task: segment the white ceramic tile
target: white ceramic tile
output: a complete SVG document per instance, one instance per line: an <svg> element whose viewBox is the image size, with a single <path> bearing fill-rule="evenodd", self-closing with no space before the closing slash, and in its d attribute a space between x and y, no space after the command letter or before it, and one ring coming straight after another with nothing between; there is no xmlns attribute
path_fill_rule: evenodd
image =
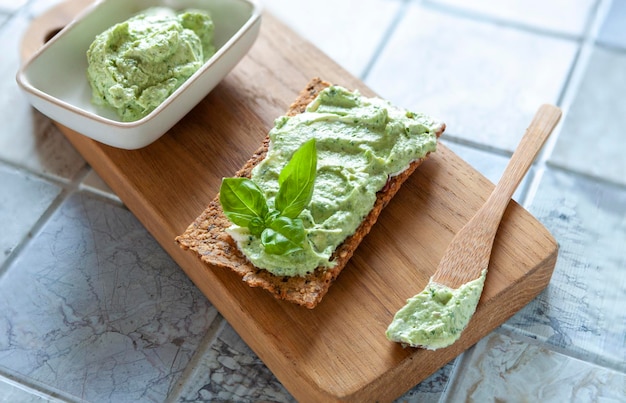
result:
<svg viewBox="0 0 626 403"><path fill-rule="evenodd" d="M544 347L498 333L492 333L476 345L466 354L459 367L445 401L450 402L535 402L550 403L573 402L621 402L626 394L626 374L587 363L552 351Z"/></svg>
<svg viewBox="0 0 626 403"><path fill-rule="evenodd" d="M0 364L14 373L88 401L163 401L176 384L218 312L213 307L129 211L122 207L77 193L68 198L15 259L0 279Z"/></svg>
<svg viewBox="0 0 626 403"><path fill-rule="evenodd" d="M2 226L0 233L0 266L13 251L15 247L26 240L32 228L60 193L61 188L44 180L29 175L22 171L0 164L0 222Z"/></svg>
<svg viewBox="0 0 626 403"><path fill-rule="evenodd" d="M275 0L264 0L263 4L266 9L285 23L294 31L309 41L336 61L354 75L360 77L369 63L383 39L401 4L399 0L366 0L355 2L351 0L329 0L307 1Z"/></svg>
<svg viewBox="0 0 626 403"><path fill-rule="evenodd" d="M548 170L544 175L529 210L549 229L558 242L560 247L557 263L549 285L539 296L506 323L506 327L522 332L556 347L570 351L577 356L626 372L626 311L624 305L626 294L626 278L624 272L626 258L626 189L605 184L569 173Z"/></svg>
<svg viewBox="0 0 626 403"><path fill-rule="evenodd" d="M573 35L582 35L593 13L597 0L475 0L429 0L433 2L456 7L462 10L515 23L519 23L538 28L550 30Z"/></svg>
<svg viewBox="0 0 626 403"><path fill-rule="evenodd" d="M575 97L564 119L563 126L551 160L555 164L573 170L626 185L626 138L624 129L626 125L626 99L624 93L626 86L626 53L596 47L589 58L588 64Z"/></svg>
<svg viewBox="0 0 626 403"><path fill-rule="evenodd" d="M576 42L538 35L486 22L476 21L411 4L365 82L378 93L399 105L436 116L447 123L446 133L474 143L478 143L511 151L515 148L537 109L543 102L556 103L577 50Z"/></svg>
<svg viewBox="0 0 626 403"><path fill-rule="evenodd" d="M0 27L0 49L2 49L2 61L0 65L0 119L3 123L0 127L0 160L4 160L38 173L66 179L74 176L85 164L84 160L75 150L56 127L45 117L31 108L24 95L18 87L15 78L20 65L19 54L20 38L30 22L25 12L20 12Z"/></svg>

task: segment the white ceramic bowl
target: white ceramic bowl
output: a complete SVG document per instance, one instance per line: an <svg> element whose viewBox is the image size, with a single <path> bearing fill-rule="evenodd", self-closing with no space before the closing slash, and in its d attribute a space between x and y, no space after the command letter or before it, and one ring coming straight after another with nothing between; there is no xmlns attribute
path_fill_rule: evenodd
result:
<svg viewBox="0 0 626 403"><path fill-rule="evenodd" d="M108 145L126 149L137 149L152 143L166 132L209 93L248 51L258 36L261 22L261 6L257 0L100 0L86 10L39 50L18 72L17 81L34 107L52 119L77 132ZM87 62L86 51L97 34L147 8L164 5L175 9L195 8L207 11L212 15L215 26L214 44L217 52L192 76L158 107L142 119L131 122L121 122L113 110L95 106L91 102L91 89L86 76Z"/></svg>

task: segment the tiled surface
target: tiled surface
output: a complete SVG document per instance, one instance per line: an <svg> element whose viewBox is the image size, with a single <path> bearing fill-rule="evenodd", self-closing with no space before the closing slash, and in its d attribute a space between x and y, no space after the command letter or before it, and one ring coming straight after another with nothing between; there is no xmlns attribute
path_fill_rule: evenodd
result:
<svg viewBox="0 0 626 403"><path fill-rule="evenodd" d="M543 341L552 347L569 351L577 356L626 372L626 313L624 306L626 295L626 251L626 190L622 187L549 169L545 174L530 209L546 226L560 242L559 259L550 284L546 290L506 324L510 327Z"/></svg>
<svg viewBox="0 0 626 403"><path fill-rule="evenodd" d="M210 401L236 401L249 400L256 401L289 402L295 401L273 375L227 323L223 322L209 348L191 368L189 380L174 397L176 401L183 402Z"/></svg>
<svg viewBox="0 0 626 403"><path fill-rule="evenodd" d="M479 402L497 401L506 402L520 402L524 401L541 402L551 401L584 402L621 402L626 395L626 374L599 366L592 365L553 351L531 341L518 339L499 333L493 333L481 341L466 353L461 364L464 370L447 393L446 400L452 402L470 401Z"/></svg>
<svg viewBox="0 0 626 403"><path fill-rule="evenodd" d="M46 398L39 396L24 390L13 384L0 380L0 402L5 403L15 402L30 403L39 403L48 401Z"/></svg>
<svg viewBox="0 0 626 403"><path fill-rule="evenodd" d="M86 190L99 194L121 203L121 200L117 196L111 189L100 177L94 170L90 170L84 178L80 184L80 188Z"/></svg>
<svg viewBox="0 0 626 403"><path fill-rule="evenodd" d="M21 241L29 237L31 230L49 208L61 191L60 187L22 171L5 166L0 165L0 183L4 191L0 192L0 220L3 228L0 234L0 266L10 256Z"/></svg>
<svg viewBox="0 0 626 403"><path fill-rule="evenodd" d="M626 14L623 0L464 1L452 0L365 0L357 4L349 0L292 2L284 0L266 0L264 6L382 95L403 106L435 114L449 124L444 143L492 181L497 181L539 103L552 102L564 107L564 120L515 196L554 234L560 245L559 259L550 286L504 325L399 399L408 402L509 401L623 401L626 394L626 315L622 307L626 299L626 245L625 102L622 95L626 82ZM0 119L0 222L3 227L0 243L0 402L82 401L93 402L150 402L261 401L290 402L295 400L200 293L48 119L31 110L15 83L20 35L33 17L44 11L57 0L0 1Z"/></svg>
<svg viewBox="0 0 626 403"><path fill-rule="evenodd" d="M509 156L499 155L482 150L449 141L443 140L441 141L456 154L472 165L472 167L488 179L495 184L501 177L507 165ZM523 198L526 189L531 181L534 174L534 169L530 168L529 172L517 189L513 196L514 200L521 204L523 202Z"/></svg>
<svg viewBox="0 0 626 403"><path fill-rule="evenodd" d="M45 384L49 383L77 397L90 401L163 400L183 372L217 314L215 310L132 215L127 210L82 193L77 193L68 197L8 268L0 280L0 345L0 363L17 376L28 377Z"/></svg>
<svg viewBox="0 0 626 403"><path fill-rule="evenodd" d="M271 0L263 2L265 8L287 23L291 22L290 27L296 32L316 45L345 68L357 76L362 75L375 55L377 48L385 38L386 32L393 24L402 2L394 0L369 0L359 3L358 7L353 1L339 0L298 1L288 0Z"/></svg>
<svg viewBox="0 0 626 403"><path fill-rule="evenodd" d="M569 169L626 185L626 110L623 90L626 86L626 59L623 51L597 47L591 52L575 98L563 121L563 132L559 138L551 160L555 164Z"/></svg>
<svg viewBox="0 0 626 403"><path fill-rule="evenodd" d="M494 23L474 20L410 2L402 19L365 80L377 93L399 104L445 118L448 135L510 151L514 149L538 106L546 102L557 102L567 74L572 64L577 48L576 42L509 27Z"/></svg>
<svg viewBox="0 0 626 403"><path fill-rule="evenodd" d="M0 48L2 52L0 68L0 119L2 126L0 133L0 160L22 167L38 174L48 175L61 179L72 179L85 165L84 160L72 147L62 134L53 126L49 120L29 107L28 103L16 84L15 77L20 64L19 55L20 33L26 29L32 16L31 12L36 8L43 9L44 4L51 4L55 2L31 1L28 8L21 9L0 27Z"/></svg>
<svg viewBox="0 0 626 403"><path fill-rule="evenodd" d="M555 0L551 1L537 0L510 0L506 1L496 0L475 0L471 1L457 0L431 0L433 3L457 8L461 11L466 11L475 13L474 17L481 18L491 18L515 25L523 25L544 30L549 30L560 33L579 36L583 35L593 9L597 2L596 0Z"/></svg>
<svg viewBox="0 0 626 403"><path fill-rule="evenodd" d="M624 20L626 17L626 3L622 0L614 0L608 9L606 19L603 23L599 31L597 41L602 44L626 49L626 24L624 24Z"/></svg>
<svg viewBox="0 0 626 403"><path fill-rule="evenodd" d="M47 388L40 388L25 384L6 377L0 376L0 403L25 403L66 402L73 399L68 397L65 393L58 391L53 391L49 389L45 391L41 390Z"/></svg>

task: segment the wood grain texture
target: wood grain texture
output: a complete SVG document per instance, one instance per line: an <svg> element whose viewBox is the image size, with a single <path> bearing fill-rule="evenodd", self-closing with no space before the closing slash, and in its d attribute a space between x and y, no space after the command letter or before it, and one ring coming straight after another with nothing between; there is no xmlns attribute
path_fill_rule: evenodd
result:
<svg viewBox="0 0 626 403"><path fill-rule="evenodd" d="M383 191L378 192L372 208L367 216L361 222L357 229L339 245L332 254L331 259L335 264L332 268L319 267L312 272L302 276L276 276L265 270L261 270L252 264L238 248L234 240L227 234L227 230L232 224L223 212L218 195L211 201L207 207L176 240L182 248L197 253L201 260L210 265L234 271L251 287L260 287L268 291L276 298L313 309L323 298L350 259L362 240L374 225L380 213L401 187L404 182L428 157L428 152L423 158L411 162L405 170L387 180ZM314 77L301 92L287 112L288 117L304 112L306 108L317 96L318 93L332 84ZM270 146L269 135L263 140L263 144L238 172L232 174L241 177L250 177L252 169L265 159ZM434 128L434 134L438 139L445 129L445 125L441 123Z"/></svg>
<svg viewBox="0 0 626 403"><path fill-rule="evenodd" d="M485 201L495 186L443 145L407 181L388 206L320 305L312 310L276 300L263 290L250 288L236 274L204 265L194 254L181 250L174 241L217 193L222 178L235 172L255 151L276 118L286 110L301 88L315 75L370 96L373 92L310 44L265 13L259 38L247 56L204 100L162 138L144 149L129 152L103 145L61 126L63 133L122 200L292 394L300 401L390 401L421 381L490 332L535 297L548 283L557 258L557 244L547 230L516 202L509 203L495 239L488 279L474 318L460 340L448 348L435 351L407 349L386 340L384 333L394 314L410 296L424 288L452 237ZM54 30L70 10L77 12L88 3L78 0L62 3L62 17L53 9L35 21L24 39L22 53L25 58L42 44L47 26Z"/></svg>
<svg viewBox="0 0 626 403"><path fill-rule="evenodd" d="M514 193L561 117L561 110L556 106L544 104L537 111L509 162L500 180L491 194L475 215L459 230L448 246L432 278L433 282L455 289L459 288L464 284L479 278L484 270L488 268L494 239L506 207L510 202Z"/></svg>

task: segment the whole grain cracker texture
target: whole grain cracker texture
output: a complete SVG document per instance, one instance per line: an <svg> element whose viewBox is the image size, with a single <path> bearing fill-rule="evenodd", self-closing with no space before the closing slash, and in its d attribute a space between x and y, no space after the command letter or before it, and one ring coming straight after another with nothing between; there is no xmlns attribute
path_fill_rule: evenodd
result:
<svg viewBox="0 0 626 403"><path fill-rule="evenodd" d="M205 209L176 240L181 248L195 252L203 262L211 266L229 269L237 273L250 287L261 287L271 293L275 298L297 304L311 309L317 305L328 291L331 285L346 265L361 242L375 223L381 211L395 195L403 183L426 158L415 161L403 172L390 178L384 189L378 192L376 201L372 210L353 234L346 239L336 250L331 259L337 263L333 268L317 268L314 272L302 277L277 276L250 263L237 246L235 242L225 231L231 224L224 214L219 201L219 193ZM308 104L315 98L320 91L332 84L315 77L308 84L288 110L287 115L291 116L303 112ZM266 157L270 138L266 136L261 146L234 176L241 177L250 177L251 170ZM440 130L436 133L438 138L446 128L442 123Z"/></svg>

